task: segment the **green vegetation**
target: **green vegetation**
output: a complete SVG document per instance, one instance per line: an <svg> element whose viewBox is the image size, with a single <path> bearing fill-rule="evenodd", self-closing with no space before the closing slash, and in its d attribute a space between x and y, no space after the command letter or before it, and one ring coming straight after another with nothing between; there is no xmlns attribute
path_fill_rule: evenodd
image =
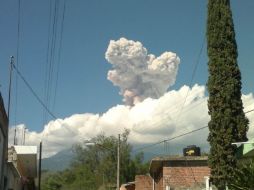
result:
<svg viewBox="0 0 254 190"><path fill-rule="evenodd" d="M208 108L211 119L208 125L210 131L208 139L211 146L209 158L209 164L211 168L211 176L212 182L216 185L219 190L225 189L225 185L232 181L236 170L237 161L235 156L236 146L231 145L232 142L247 141L246 133L248 129L248 121L243 111L243 105L241 99L241 74L237 62L237 47L231 10L229 0L209 0L208 5L207 37L209 64L208 62L210 75L207 84L209 93Z"/></svg>
<svg viewBox="0 0 254 190"><path fill-rule="evenodd" d="M233 190L254 190L253 183L254 185L254 159L249 162L243 163L239 163L239 169L237 170L236 171L235 177L231 184L230 185L230 189Z"/></svg>
<svg viewBox="0 0 254 190"><path fill-rule="evenodd" d="M95 143L95 145L78 144L74 148L75 158L74 158L70 168L63 171L52 174L48 174L44 178L42 182L42 190L80 190L84 189L88 190L101 189L99 190L108 189L116 189L117 149L118 139L113 136L107 137L103 134L96 137L91 141ZM120 151L120 158L121 162L120 173L120 184L136 180L135 179L135 175L140 174L146 174L148 171L148 163L143 163L143 153L139 153L133 157L131 155L132 148L128 141L129 131L126 130L121 136Z"/></svg>

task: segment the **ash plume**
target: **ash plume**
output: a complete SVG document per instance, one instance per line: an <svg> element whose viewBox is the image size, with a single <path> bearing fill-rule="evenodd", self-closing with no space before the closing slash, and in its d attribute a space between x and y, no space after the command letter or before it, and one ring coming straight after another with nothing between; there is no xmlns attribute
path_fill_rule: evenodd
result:
<svg viewBox="0 0 254 190"><path fill-rule="evenodd" d="M174 84L176 79L178 68L180 61L179 57L175 53L169 52L164 52L158 57L152 54L148 54L147 50L140 42L136 41L128 40L124 38L120 38L118 41L111 40L105 55L107 61L112 64L113 70L110 70L107 77L114 85L120 87L120 93L123 97L123 101L128 105L132 106L139 102L140 102L149 97L152 98L158 98L167 92L168 88Z"/></svg>

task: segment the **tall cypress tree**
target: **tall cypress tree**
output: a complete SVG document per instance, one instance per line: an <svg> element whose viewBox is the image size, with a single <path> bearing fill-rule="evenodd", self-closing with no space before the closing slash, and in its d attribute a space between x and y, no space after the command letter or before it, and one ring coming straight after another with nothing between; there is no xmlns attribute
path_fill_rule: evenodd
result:
<svg viewBox="0 0 254 190"><path fill-rule="evenodd" d="M212 182L216 185L219 190L225 189L225 185L230 182L233 178L237 160L236 161L235 154L236 148L231 142L247 141L246 133L248 129L248 121L243 111L243 106L241 98L241 74L237 62L237 47L231 10L229 0L209 0L208 3L207 38L207 45L209 61L208 63L209 69L208 89L209 93L208 108L211 119L208 125L209 127L209 133L208 140L211 146L209 158L209 164L211 168L211 176Z"/></svg>

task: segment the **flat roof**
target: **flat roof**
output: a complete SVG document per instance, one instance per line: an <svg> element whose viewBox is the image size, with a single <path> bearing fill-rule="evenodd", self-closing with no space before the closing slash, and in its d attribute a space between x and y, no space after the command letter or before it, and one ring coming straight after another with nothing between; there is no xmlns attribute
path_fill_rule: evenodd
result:
<svg viewBox="0 0 254 190"><path fill-rule="evenodd" d="M202 165L207 165L208 156L163 156L159 157L156 157L151 160L149 169L150 175L154 173L158 173L163 166L165 166L164 164L165 162L173 164L176 166L177 165L183 165L180 163L187 163L185 162L192 163L196 163L197 164L200 160L202 163ZM185 166L187 165L185 164L184 164ZM188 166L190 166L189 164Z"/></svg>
<svg viewBox="0 0 254 190"><path fill-rule="evenodd" d="M156 157L151 160L151 162L156 161L180 161L191 160L189 161L194 160L207 160L208 158L208 156L159 156L161 157Z"/></svg>
<svg viewBox="0 0 254 190"><path fill-rule="evenodd" d="M37 154L37 146L25 146L17 145L19 146L14 146L15 150L17 154Z"/></svg>
<svg viewBox="0 0 254 190"><path fill-rule="evenodd" d="M20 165L19 169L22 176L31 177L36 177L37 175L37 146L14 146L14 148L17 154L17 158Z"/></svg>

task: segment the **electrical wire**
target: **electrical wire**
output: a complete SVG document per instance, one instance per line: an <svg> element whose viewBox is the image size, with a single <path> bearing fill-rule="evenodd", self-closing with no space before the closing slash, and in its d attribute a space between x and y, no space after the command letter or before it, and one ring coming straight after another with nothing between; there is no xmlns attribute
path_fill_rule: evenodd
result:
<svg viewBox="0 0 254 190"><path fill-rule="evenodd" d="M46 81L46 87L45 89L46 99L45 103L48 108L50 108L52 103L51 94L53 86L53 76L55 64L55 56L56 40L57 34L58 18L59 4L59 0L55 0L54 3L54 8L52 3L50 5L52 9L50 9L49 26L48 33L49 31L48 38L48 45L47 56ZM47 115L45 115L45 119L46 121L44 123L48 120ZM51 28L51 23L52 23L52 31L50 30ZM51 22L51 20L53 17L53 21Z"/></svg>
<svg viewBox="0 0 254 190"><path fill-rule="evenodd" d="M23 76L17 68L16 68L15 64L13 64L13 68L15 69L17 73L21 78L26 85L37 100L50 115L55 119L57 119L57 118L47 107L36 93L30 85Z"/></svg>
<svg viewBox="0 0 254 190"><path fill-rule="evenodd" d="M31 86L20 72L16 67L14 63L13 65L14 70L15 69L17 73L28 88L36 99L42 106L51 116L53 118L58 122L60 123L60 125L64 127L68 130L73 134L77 134L69 128L67 127L65 127L64 123L61 122L49 109L44 103L33 89Z"/></svg>
<svg viewBox="0 0 254 190"><path fill-rule="evenodd" d="M249 110L243 113L245 113L246 114L251 112L254 111L254 109L250 109L252 110Z"/></svg>
<svg viewBox="0 0 254 190"><path fill-rule="evenodd" d="M46 105L48 105L47 102L48 86L47 87L48 82L49 68L49 61L50 45L50 41L51 37L50 39L51 26L52 10L52 8L53 4L52 6L53 1L50 1L50 5L49 9L50 11L48 23L48 36L47 43L46 60L45 76L44 85L44 101ZM47 119L46 118L46 114L47 114L45 109L43 109L43 121L42 119L43 125L45 124Z"/></svg>
<svg viewBox="0 0 254 190"><path fill-rule="evenodd" d="M17 44L16 51L16 63L18 68L19 66L19 56L20 40L20 31L21 15L21 0L19 0L18 3L18 12L17 17L18 15L17 22L17 42L16 46ZM15 87L16 85L15 94L15 100L14 117L14 124L16 127L17 123L17 115L18 99L18 77L16 74L16 82Z"/></svg>
<svg viewBox="0 0 254 190"><path fill-rule="evenodd" d="M64 2L61 21L60 34L59 46L58 51L58 58L56 72L56 78L54 91L53 104L53 111L55 106L56 101L56 97L58 85L59 72L60 68L59 70L61 60L62 44L63 35L64 27L65 16L66 6L66 0L64 0Z"/></svg>
<svg viewBox="0 0 254 190"><path fill-rule="evenodd" d="M54 71L55 55L56 39L58 20L58 9L59 11L58 5L59 1L57 0L55 0L54 11L53 21L53 25L51 41L50 59L49 60L49 71L48 82L47 99L47 105L50 109L51 101L51 95L53 84L53 75Z"/></svg>
<svg viewBox="0 0 254 190"><path fill-rule="evenodd" d="M175 136L171 138L167 139L154 143L150 145L145 146L140 148L138 148L132 151L135 152L149 148L150 148L159 144L166 142L168 142L181 137L184 136L188 135L195 132L199 131L208 127L209 126L206 126L199 128L185 133Z"/></svg>
<svg viewBox="0 0 254 190"><path fill-rule="evenodd" d="M190 88L188 88L188 90L184 99L183 104L181 107L179 112L176 118L175 122L177 122L179 118L181 115L183 109L185 105L187 98L189 95L190 90L193 83L194 78L199 64L200 62L201 56L204 48L205 40L206 39L204 35L204 38L202 42L201 48L198 55L196 63L195 63L193 71L191 76L190 85L189 83Z"/></svg>
<svg viewBox="0 0 254 190"><path fill-rule="evenodd" d="M59 69L61 55L62 45L62 40L64 25L65 14L66 8L66 0L64 0L61 20L60 33L59 45L58 50L58 55L57 59L55 55L56 54L57 40L57 34L59 15L60 11L59 0L55 0L53 5L51 0L50 7L50 12L48 30L48 37L47 58L47 64L45 76L45 81L44 88L45 86L44 95L44 99L47 107L49 108L52 106L51 110L54 110L55 106L56 99L56 95L58 83ZM46 113L44 110L43 119L43 124L45 124L47 120L45 114ZM56 71L56 78L54 83L54 79L53 75ZM54 89L53 96L51 99L52 92L52 88ZM44 133L43 131L43 135L44 137Z"/></svg>

